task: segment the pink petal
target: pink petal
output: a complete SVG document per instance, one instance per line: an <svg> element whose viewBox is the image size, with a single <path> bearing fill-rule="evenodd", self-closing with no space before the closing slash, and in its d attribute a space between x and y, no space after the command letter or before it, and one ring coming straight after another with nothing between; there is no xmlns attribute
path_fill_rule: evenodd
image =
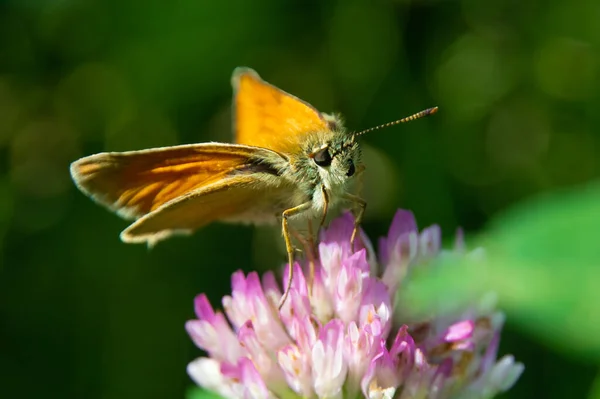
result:
<svg viewBox="0 0 600 399"><path fill-rule="evenodd" d="M376 355L372 359L366 372L361 382L361 386L363 393L366 398L392 398L394 395L400 383L396 372L394 363L390 355L385 346L385 341L379 340L379 349Z"/></svg>
<svg viewBox="0 0 600 399"><path fill-rule="evenodd" d="M275 317L275 310L265 300L258 297L250 297L254 310L255 317L253 321L254 328L260 342L274 352L281 347L289 343L290 339L279 319Z"/></svg>
<svg viewBox="0 0 600 399"><path fill-rule="evenodd" d="M432 399L443 398L447 396L447 392L450 388L447 383L449 377L451 376L453 368L453 361L451 358L447 358L440 364L438 366L431 380L429 388L429 397Z"/></svg>
<svg viewBox="0 0 600 399"><path fill-rule="evenodd" d="M380 325L378 319L373 323L359 328L355 322L350 323L347 329L347 333L345 339L345 360L348 364L348 377L346 383L346 387L349 397L355 397L360 387L361 380L368 368L373 358L377 353L381 341L380 336Z"/></svg>
<svg viewBox="0 0 600 399"><path fill-rule="evenodd" d="M387 238L381 245L386 244L387 248L384 250L386 261L386 267L381 280L387 285L391 292L395 292L406 274L411 261L418 255L419 237L414 218L410 212L399 210L396 215L390 228L390 232Z"/></svg>
<svg viewBox="0 0 600 399"><path fill-rule="evenodd" d="M303 352L295 345L290 344L284 347L277 352L277 360L284 374L286 381L293 391L304 397L311 397L313 393L312 385L310 353Z"/></svg>
<svg viewBox="0 0 600 399"><path fill-rule="evenodd" d="M279 304L279 301L282 296L282 292L277 282L274 273L271 271L267 271L263 276L262 281L262 285L264 289L265 296L266 296L269 302L276 306Z"/></svg>
<svg viewBox="0 0 600 399"><path fill-rule="evenodd" d="M326 287L328 287L330 292L334 292L331 287L334 287L344 258L344 249L339 243L322 243L319 245L319 249L321 268L321 276L323 277L323 281Z"/></svg>
<svg viewBox="0 0 600 399"><path fill-rule="evenodd" d="M344 360L344 324L339 320L334 319L324 326L319 333L319 338L312 349L312 376L314 384L314 390L319 397L335 397L340 394L347 374L347 364Z"/></svg>
<svg viewBox="0 0 600 399"><path fill-rule="evenodd" d="M260 343L250 321L240 328L238 333L239 341L247 352L247 356L251 359L255 367L264 380L267 386L277 386L279 382L283 380L283 374L280 369L271 356L269 351Z"/></svg>
<svg viewBox="0 0 600 399"><path fill-rule="evenodd" d="M400 209L396 213L389 229L387 238L388 242L393 244L401 237L406 235L410 233L418 233L416 221L412 212L405 210Z"/></svg>
<svg viewBox="0 0 600 399"><path fill-rule="evenodd" d="M366 262L366 250L361 250L345 260L338 276L334 302L337 315L345 324L358 319L358 311L364 294L363 285L364 278L369 274L361 269L365 265L369 266Z"/></svg>
<svg viewBox="0 0 600 399"><path fill-rule="evenodd" d="M268 301L265 295L259 278L257 272L251 272L245 279L243 273L237 272L232 276L232 283L235 287L231 297L223 297L223 304L229 318L234 325L238 329L248 321L251 321L253 325L260 342L272 350L276 350L289 342L289 338L278 316L276 308L272 303Z"/></svg>
<svg viewBox="0 0 600 399"><path fill-rule="evenodd" d="M430 257L434 256L438 254L441 248L441 228L437 225L433 225L423 230L420 235L419 240L419 249L420 255L426 257Z"/></svg>
<svg viewBox="0 0 600 399"><path fill-rule="evenodd" d="M316 319L322 322L326 322L334 317L334 302L328 286L324 284L323 270L320 268L316 270L315 278L313 282L312 293L310 297L310 304Z"/></svg>
<svg viewBox="0 0 600 399"><path fill-rule="evenodd" d="M380 237L378 241L378 251L379 259L382 264L386 265L390 262L389 261L388 240L387 237Z"/></svg>
<svg viewBox="0 0 600 399"><path fill-rule="evenodd" d="M314 323L309 314L303 318L293 318L291 325L290 334L295 340L300 350L309 353L317 339L317 332L320 327L317 321Z"/></svg>
<svg viewBox="0 0 600 399"><path fill-rule="evenodd" d="M443 339L447 342L454 342L466 340L471 338L473 334L475 327L475 323L471 320L463 320L465 321L460 321L450 326L443 335Z"/></svg>
<svg viewBox="0 0 600 399"><path fill-rule="evenodd" d="M425 397L429 391L433 376L435 371L427 361L426 356L420 348L416 348L414 354L414 367L403 385L403 390L400 399L406 399L418 397Z"/></svg>
<svg viewBox="0 0 600 399"><path fill-rule="evenodd" d="M298 263L294 263L294 273L291 285L290 293L286 301L280 311L280 317L287 329L290 330L291 320L295 317L302 318L306 316L310 316L312 312L310 301L308 294L308 286L302 269ZM289 274L287 268L284 274L284 284L287 284Z"/></svg>
<svg viewBox="0 0 600 399"><path fill-rule="evenodd" d="M236 337L231 328L225 319L222 313L215 313L212 308L205 295L198 295L195 299L195 306L196 312L200 320L189 320L185 325L186 330L194 342L199 348L203 349L218 360L223 360L231 362L236 362L239 357L243 355L243 351Z"/></svg>
<svg viewBox="0 0 600 399"><path fill-rule="evenodd" d="M265 383L256 369L253 362L247 358L242 358L240 361L239 366L241 373L241 381L244 388L244 399L269 399L274 397L267 387Z"/></svg>
<svg viewBox="0 0 600 399"><path fill-rule="evenodd" d="M391 299L386 286L380 280L370 277L368 277L363 281L365 293L362 300L359 312L359 325L371 324L376 318L380 321L384 337L387 337L391 327L392 316Z"/></svg>
<svg viewBox="0 0 600 399"><path fill-rule="evenodd" d="M229 319L235 329L237 329L247 321L251 319L254 313L247 295L247 282L243 272L242 271L238 271L232 274L232 295L223 297L222 304Z"/></svg>
<svg viewBox="0 0 600 399"><path fill-rule="evenodd" d="M408 327L404 324L399 330L390 349L390 357L392 358L395 365L398 378L402 381L407 378L412 371L415 360L416 347L413 339L408 332Z"/></svg>

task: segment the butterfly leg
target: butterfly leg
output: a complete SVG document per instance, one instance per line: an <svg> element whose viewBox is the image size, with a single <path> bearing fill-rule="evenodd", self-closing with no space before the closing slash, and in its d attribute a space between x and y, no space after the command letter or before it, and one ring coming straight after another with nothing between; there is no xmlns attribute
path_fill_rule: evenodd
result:
<svg viewBox="0 0 600 399"><path fill-rule="evenodd" d="M313 234L313 227L312 220L309 218L307 222L308 230L308 243L309 245L307 249L307 254L309 265L309 279L308 284L309 294L312 294L312 289L314 280L315 270L315 262L317 251Z"/></svg>
<svg viewBox="0 0 600 399"><path fill-rule="evenodd" d="M312 255L309 259L309 292L312 293L312 288L314 280L315 268L315 260L317 252L316 242L315 241L313 235L312 221L309 219L308 221L309 237L311 244L312 251ZM323 197L324 203L323 211L319 226L317 230L317 236L323 227L325 223L328 211L329 205L329 196L324 185L321 185L321 189Z"/></svg>
<svg viewBox="0 0 600 399"><path fill-rule="evenodd" d="M303 236L300 232L293 228L290 228L290 232L297 241L301 243L304 249L305 256L308 262L309 268L308 288L310 294L312 291L312 286L314 278L315 267L316 259L316 252L313 233L312 232L312 222L310 218L307 221L307 226L308 228L306 236ZM301 251L297 249L298 252L302 252Z"/></svg>
<svg viewBox="0 0 600 399"><path fill-rule="evenodd" d="M324 185L323 186L322 184L321 189L323 196L324 201L323 214L320 222L319 229L320 230L322 229L325 223L327 215L329 204L329 197Z"/></svg>
<svg viewBox="0 0 600 399"><path fill-rule="evenodd" d="M362 221L363 216L365 212L367 204L365 200L357 196L350 194L346 193L343 198L348 201L352 203L356 209L358 208L355 218L355 222L353 231L351 237L351 246L353 252L354 250L354 245L359 228Z"/></svg>
<svg viewBox="0 0 600 399"><path fill-rule="evenodd" d="M288 279L286 287L284 287L284 293L278 307L280 310L287 299L293 278L294 250L290 235L290 229L288 223L288 219L293 216L300 214L308 210L312 206L312 202L307 202L298 206L285 210L282 214L282 230L284 237L288 259Z"/></svg>

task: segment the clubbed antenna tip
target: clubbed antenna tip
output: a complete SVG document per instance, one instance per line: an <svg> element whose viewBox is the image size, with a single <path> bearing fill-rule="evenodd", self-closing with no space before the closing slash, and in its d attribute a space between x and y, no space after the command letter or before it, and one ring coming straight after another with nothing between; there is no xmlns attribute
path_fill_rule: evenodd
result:
<svg viewBox="0 0 600 399"><path fill-rule="evenodd" d="M361 131L355 134L355 136L360 136L373 131L393 126L398 124L403 123L409 122L436 113L438 110L438 106L426 109L404 118L377 126Z"/></svg>

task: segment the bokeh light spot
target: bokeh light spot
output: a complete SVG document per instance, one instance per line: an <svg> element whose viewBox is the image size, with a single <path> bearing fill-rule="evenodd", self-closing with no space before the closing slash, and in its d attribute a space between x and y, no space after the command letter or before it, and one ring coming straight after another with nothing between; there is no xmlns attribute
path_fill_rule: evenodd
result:
<svg viewBox="0 0 600 399"><path fill-rule="evenodd" d="M72 186L68 170L69 163L76 158L78 151L76 142L77 138L74 130L61 121L55 118L33 120L22 128L11 142L10 173L11 179L17 190L21 195L44 198L60 196Z"/></svg>
<svg viewBox="0 0 600 399"><path fill-rule="evenodd" d="M349 111L356 112L363 110L372 100L374 94L389 71L400 50L400 33L388 5L381 3L377 6L355 2L341 2L336 9L331 22L329 47L331 59L335 70L335 76L342 80L341 88L351 97L347 103L354 108Z"/></svg>
<svg viewBox="0 0 600 399"><path fill-rule="evenodd" d="M563 37L548 39L537 51L534 67L535 75L539 87L548 94L559 99L570 100L581 100L597 93L598 89L598 81L599 63L597 52L590 44Z"/></svg>
<svg viewBox="0 0 600 399"><path fill-rule="evenodd" d="M488 125L487 135L486 150L491 160L497 163L500 168L526 168L536 166L539 162L541 157L546 153L551 132L550 122L546 111L533 102L523 99L510 101L511 102L494 110Z"/></svg>
<svg viewBox="0 0 600 399"><path fill-rule="evenodd" d="M472 34L466 34L449 47L446 59L437 70L435 94L440 102L439 106L446 112L451 113L456 120L477 120L487 113L492 106L514 86L514 74L510 57L505 54L501 55L493 40Z"/></svg>
<svg viewBox="0 0 600 399"><path fill-rule="evenodd" d="M55 106L59 113L88 137L96 139L102 139L106 130L127 122L135 112L136 105L128 86L118 70L107 64L91 63L81 65L60 82L56 90L55 99Z"/></svg>
<svg viewBox="0 0 600 399"><path fill-rule="evenodd" d="M118 151L135 150L174 145L179 144L177 138L177 134L168 117L162 111L155 109L145 109L138 112L136 116L125 122L120 123L106 132L106 138L105 149L108 151Z"/></svg>
<svg viewBox="0 0 600 399"><path fill-rule="evenodd" d="M14 135L18 124L24 117L23 105L19 96L8 76L0 76L0 147L6 144Z"/></svg>

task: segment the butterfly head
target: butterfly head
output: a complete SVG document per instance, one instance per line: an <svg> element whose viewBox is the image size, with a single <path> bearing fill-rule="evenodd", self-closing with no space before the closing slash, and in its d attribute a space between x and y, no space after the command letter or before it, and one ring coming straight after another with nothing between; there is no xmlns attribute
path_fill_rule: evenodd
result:
<svg viewBox="0 0 600 399"><path fill-rule="evenodd" d="M322 143L313 147L309 152L308 157L313 164L325 186L331 188L342 185L349 179L355 176L362 168L360 161L360 148L353 135L352 136L343 131L337 131L332 134Z"/></svg>

